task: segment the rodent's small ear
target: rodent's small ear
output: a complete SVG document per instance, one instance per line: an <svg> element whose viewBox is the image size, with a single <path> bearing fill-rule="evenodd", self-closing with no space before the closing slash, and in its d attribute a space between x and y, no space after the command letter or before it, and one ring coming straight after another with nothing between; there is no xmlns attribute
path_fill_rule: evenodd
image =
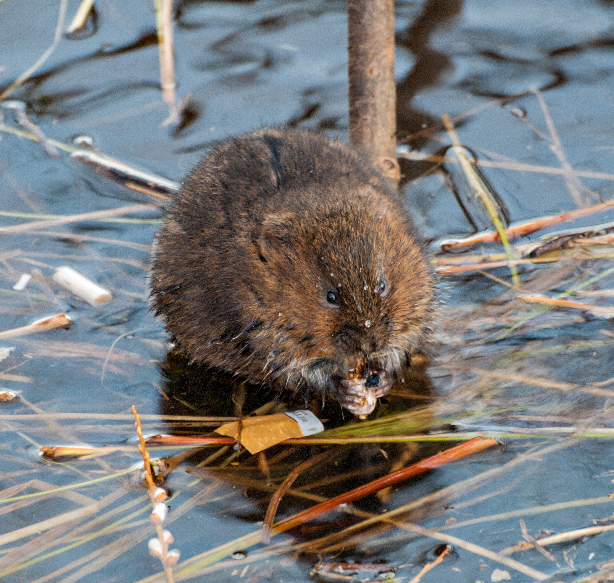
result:
<svg viewBox="0 0 614 583"><path fill-rule="evenodd" d="M262 225L256 241L259 253L259 257L262 262L267 263L276 259L278 260L288 259L288 252L294 249L294 243L291 235L292 225L292 213L283 213L281 214L272 214L267 216Z"/></svg>

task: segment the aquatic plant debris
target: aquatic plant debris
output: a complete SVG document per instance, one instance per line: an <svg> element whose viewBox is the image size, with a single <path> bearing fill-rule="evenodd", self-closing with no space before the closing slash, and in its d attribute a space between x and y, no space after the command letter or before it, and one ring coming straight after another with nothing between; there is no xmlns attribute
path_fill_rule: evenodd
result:
<svg viewBox="0 0 614 583"><path fill-rule="evenodd" d="M234 438L251 453L255 454L276 444L291 438L297 438L315 434L324 430L324 425L311 411L302 410L272 415L249 417L237 422L227 423L216 429L217 433Z"/></svg>

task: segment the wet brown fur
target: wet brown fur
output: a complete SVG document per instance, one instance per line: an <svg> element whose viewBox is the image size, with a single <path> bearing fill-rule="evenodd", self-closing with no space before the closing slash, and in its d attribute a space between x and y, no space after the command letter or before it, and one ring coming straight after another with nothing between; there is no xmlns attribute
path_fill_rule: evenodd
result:
<svg viewBox="0 0 614 583"><path fill-rule="evenodd" d="M340 384L359 357L367 357L371 365L394 376L419 343L433 304L433 279L408 214L393 191L362 156L343 144L309 132L264 129L229 140L211 153L194 169L169 209L165 223L157 235L151 271L151 286L154 309L163 316L174 340L191 359L279 389L307 395L315 390L337 395ZM331 303L329 292L337 293L338 304Z"/></svg>

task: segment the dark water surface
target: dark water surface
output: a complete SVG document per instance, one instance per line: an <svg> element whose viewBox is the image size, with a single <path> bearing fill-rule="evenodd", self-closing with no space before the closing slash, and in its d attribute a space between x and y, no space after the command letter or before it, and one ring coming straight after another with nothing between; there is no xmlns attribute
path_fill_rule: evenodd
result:
<svg viewBox="0 0 614 583"><path fill-rule="evenodd" d="M0 580L5 581L140 581L162 570L145 548L154 528L148 524L149 502L131 474L49 496L12 500L18 496L102 478L130 468L139 458L131 450L92 460L44 461L36 456L38 445L133 443L132 404L144 418L145 432L207 432L212 426L161 419L160 414L232 415L232 405L204 396L199 404L179 402L197 381L178 373L170 402L160 396L174 387L159 371L166 356L166 335L148 309L146 281L150 245L163 213L155 210L108 221L91 221L0 235L0 332L64 310L74 321L73 328L0 340L0 386L21 392L21 400L0 406L0 489L0 504ZM396 516L497 552L523 540L521 519L531 537L583 528L613 515L614 456L611 447L614 337L610 319L584 311L559 309L541 313L502 339L496 336L534 308L509 292L510 269L491 270L497 281L477 272L444 276L427 377L408 377L407 387L422 394L392 398L381 414L397 413L410 402L428 403L428 426L506 434L507 445L442 468L359 504L365 512L392 512L429 494L433 498ZM345 3L331 0L176 3L175 48L179 99L190 97L180 125L164 125L168 107L161 100L153 2L99 2L88 34L62 39L43 65L8 97L24 103L28 117L49 138L69 145L76 136L90 136L101 151L128 164L179 181L216 140L265 125L297 125L344 137L347 132ZM440 116L451 115L461 141L481 160L533 167L484 167L483 172L514 222L612 199L614 136L614 4L605 0L510 1L498 0L397 2L398 136L406 155L441 155L450 144ZM384 561L397 569L395 581L409 581L434 557L441 542L395 526L343 532L355 520L335 513L272 542L293 545L342 532L341 540L266 556L267 546L249 548L247 559L230 561L209 575L189 576L176 567L177 580L312 581L311 568L319 561ZM54 215L70 215L152 201L63 154L51 158L39 144L2 131L0 135L0 227ZM174 495L168 522L184 561L259 528L270 495L240 479L268 482L248 455L219 478L196 466L204 456L181 465L167 481ZM449 180L433 162L402 160L403 193L434 252L441 238L471 236L480 221L475 203L463 198L464 212L449 186L459 175L453 164L444 164ZM36 61L52 43L60 4L44 0L0 2L0 92ZM556 581L605 581L614 556L614 534L610 532L549 547L550 558L533 549L508 556ZM554 295L595 278L574 300L608 307L614 294L613 262L607 257L520 268L523 293ZM335 475L357 470L368 480L410 462L415 451L404 446L368 446L343 450L321 474L316 469L295 486L327 497L356 485L356 481L335 482ZM532 581L536 577L455 545L453 553L420 581ZM60 265L69 265L112 291L115 299L105 306L91 307L57 286L49 277ZM275 485L312 450L300 450L287 459L269 457ZM314 503L288 497L277 514L281 518ZM21 272L36 274L24 292L11 290ZM614 221L611 212L579 220L574 226ZM19 128L13 109L1 107L5 126ZM61 518L84 507L89 514L64 522ZM426 456L448 446L434 443L419 453ZM564 165L585 174L562 176ZM470 250L500 254L500 246ZM365 573L352 580L377 580ZM69 2L68 20L78 4Z"/></svg>

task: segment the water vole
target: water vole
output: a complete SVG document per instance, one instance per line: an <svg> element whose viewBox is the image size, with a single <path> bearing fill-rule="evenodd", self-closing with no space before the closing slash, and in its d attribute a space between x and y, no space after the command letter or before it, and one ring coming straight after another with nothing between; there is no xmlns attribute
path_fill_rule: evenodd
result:
<svg viewBox="0 0 614 583"><path fill-rule="evenodd" d="M264 129L228 140L197 165L168 209L165 223L156 236L150 277L153 306L164 318L168 332L190 359L284 391L307 395L315 391L332 394L344 408L358 415L371 412L420 341L433 304L433 277L415 234L410 217L391 188L363 156L341 143L307 131Z"/></svg>

